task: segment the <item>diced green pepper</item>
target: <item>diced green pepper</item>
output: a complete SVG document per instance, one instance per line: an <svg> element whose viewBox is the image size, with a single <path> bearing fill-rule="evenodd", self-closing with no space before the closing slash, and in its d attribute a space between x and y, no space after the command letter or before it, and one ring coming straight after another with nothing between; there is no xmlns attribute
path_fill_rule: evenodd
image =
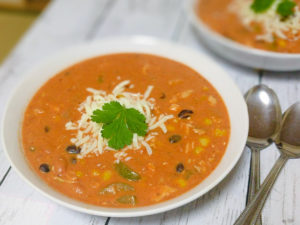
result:
<svg viewBox="0 0 300 225"><path fill-rule="evenodd" d="M115 167L116 171L120 174L119 175L128 180L132 181L136 181L140 179L141 178L139 174L135 172L125 164L124 163L120 161L119 163L115 163Z"/></svg>
<svg viewBox="0 0 300 225"><path fill-rule="evenodd" d="M126 195L119 197L117 200L117 202L124 204L128 204L135 205L136 203L136 196L132 195Z"/></svg>

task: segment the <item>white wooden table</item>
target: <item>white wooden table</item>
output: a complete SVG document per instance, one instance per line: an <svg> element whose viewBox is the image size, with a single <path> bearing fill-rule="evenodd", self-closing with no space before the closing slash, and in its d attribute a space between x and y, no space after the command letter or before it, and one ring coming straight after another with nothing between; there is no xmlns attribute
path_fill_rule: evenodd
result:
<svg viewBox="0 0 300 225"><path fill-rule="evenodd" d="M191 47L211 57L229 73L243 92L258 83L266 84L275 90L279 97L283 110L296 101L300 99L300 72L287 73L283 71L279 73L253 70L233 64L215 55L206 48L197 37L196 33L189 23L183 8L184 1L179 0L62 0L57 0L52 2L20 42L12 53L0 67L0 117L2 117L4 106L13 88L30 68L42 60L66 47L82 42L92 41L109 36L143 34L172 40ZM24 183L10 166L1 149L0 150L0 225L7 225L53 225L94 225L99 224L120 225L135 224L147 225L165 224L174 225L178 224L199 225L232 225L245 206L249 169L250 154L247 148L238 164L231 174L219 185L206 195L187 205L171 211L157 215L128 219L99 217L80 213L64 208L49 200ZM277 181L263 211L263 225L300 225L300 160L290 160ZM264 178L279 155L275 147L271 147L262 153L262 180ZM5 35L5 31L1 30L1 35Z"/></svg>

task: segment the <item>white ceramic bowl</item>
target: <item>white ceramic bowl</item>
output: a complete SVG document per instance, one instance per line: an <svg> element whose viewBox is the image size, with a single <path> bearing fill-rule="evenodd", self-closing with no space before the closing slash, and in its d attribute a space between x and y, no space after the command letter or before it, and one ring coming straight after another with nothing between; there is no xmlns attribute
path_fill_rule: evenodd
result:
<svg viewBox="0 0 300 225"><path fill-rule="evenodd" d="M67 207L78 211L101 216L126 217L141 216L163 212L183 205L203 195L217 185L234 167L242 154L245 145L248 132L248 117L247 108L242 95L237 87L221 68L209 59L192 50L179 45L147 37L138 36L129 38L119 38L102 40L98 42L79 46L64 51L48 60L31 71L16 89L8 103L2 123L2 138L3 148L14 169L18 172L21 177L35 189L56 202ZM224 156L217 168L200 184L188 192L173 199L154 205L129 209L109 208L102 207L86 204L68 197L54 190L41 180L30 168L24 156L20 140L20 129L23 117L23 113L28 103L41 85L58 72L78 62L91 57L113 53L120 53L123 52L136 52L147 53L161 56L172 59L187 65L202 74L218 91L223 98L228 110L231 123L231 135L228 147Z"/></svg>
<svg viewBox="0 0 300 225"><path fill-rule="evenodd" d="M210 48L215 52L225 58L242 65L258 69L262 69L276 71L293 71L300 70L300 54L292 54L271 52L248 47L237 42L235 42L223 36L209 28L197 15L195 7L199 0L187 0L186 11L191 22L195 27L199 35L209 48Z"/></svg>

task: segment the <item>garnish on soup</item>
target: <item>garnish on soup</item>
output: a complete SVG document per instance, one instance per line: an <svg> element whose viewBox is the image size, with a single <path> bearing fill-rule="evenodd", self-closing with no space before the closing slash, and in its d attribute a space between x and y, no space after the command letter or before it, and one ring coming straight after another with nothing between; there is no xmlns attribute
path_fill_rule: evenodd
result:
<svg viewBox="0 0 300 225"><path fill-rule="evenodd" d="M91 116L91 120L98 123L102 123L102 129L101 131L102 137L108 139L108 146L114 149L118 150L122 148L126 145L132 144L133 135L136 134L140 136L146 136L148 126L147 125L145 116L137 110L133 108L127 108L123 106L117 101L112 101L104 104L101 111L98 109L93 111L93 115Z"/></svg>
<svg viewBox="0 0 300 225"><path fill-rule="evenodd" d="M225 105L217 91L202 77L195 71L180 63L164 58L151 55L130 53L132 54L115 54L92 58L77 64L56 75L43 85L30 102L25 112L22 130L23 149L29 163L36 173L53 188L72 198L91 204L107 207L137 207L154 204L179 196L202 182L217 166L226 150L230 132L230 123Z"/></svg>
<svg viewBox="0 0 300 225"><path fill-rule="evenodd" d="M81 118L76 122L67 122L65 126L67 130L73 130L77 131L76 137L71 138L70 142L81 148L79 157L83 157L92 152L98 154L102 154L104 150L115 150L140 149L143 145L150 156L152 154L152 150L148 143L157 133L152 130L161 129L165 134L167 130L164 124L167 120L171 119L175 116L162 114L157 117L150 111L154 108L155 100L149 97L153 88L150 84L144 94L128 92L125 91L127 85L130 85L130 80L125 80L117 85L110 95L104 91L87 88L87 91L94 95L88 96L78 109L81 114ZM119 160L120 154L116 154L116 158Z"/></svg>
<svg viewBox="0 0 300 225"><path fill-rule="evenodd" d="M251 3L251 8L254 12L259 13L265 12L265 11L269 9L274 2L274 0L254 0L252 4Z"/></svg>
<svg viewBox="0 0 300 225"><path fill-rule="evenodd" d="M282 19L286 18L285 19L289 16L293 15L294 13L294 9L296 5L296 3L294 1L290 0L281 0L283 1L279 3L277 7L277 11L276 12L284 18Z"/></svg>

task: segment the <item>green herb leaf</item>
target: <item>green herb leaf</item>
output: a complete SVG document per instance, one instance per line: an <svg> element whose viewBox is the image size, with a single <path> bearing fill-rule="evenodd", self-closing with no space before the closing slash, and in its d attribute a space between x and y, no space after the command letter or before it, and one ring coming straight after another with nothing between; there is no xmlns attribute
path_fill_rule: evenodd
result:
<svg viewBox="0 0 300 225"><path fill-rule="evenodd" d="M256 13L262 13L266 11L271 7L274 2L274 0L254 0L252 4L251 5L251 9Z"/></svg>
<svg viewBox="0 0 300 225"><path fill-rule="evenodd" d="M103 105L102 110L97 110L93 111L93 115L91 116L91 120L98 123L103 123L103 125L101 133L103 137L109 140L108 143L109 147L119 150L120 149L127 145L130 145L132 142L134 132L140 136L145 136L147 132L148 127L145 121L146 119L144 115L137 110L133 108L127 108L123 106L117 101L112 101Z"/></svg>
<svg viewBox="0 0 300 225"><path fill-rule="evenodd" d="M294 8L296 5L296 3L294 1L290 0L283 0L278 6L276 12L277 10L277 13L283 17L287 17L293 14L294 12Z"/></svg>

